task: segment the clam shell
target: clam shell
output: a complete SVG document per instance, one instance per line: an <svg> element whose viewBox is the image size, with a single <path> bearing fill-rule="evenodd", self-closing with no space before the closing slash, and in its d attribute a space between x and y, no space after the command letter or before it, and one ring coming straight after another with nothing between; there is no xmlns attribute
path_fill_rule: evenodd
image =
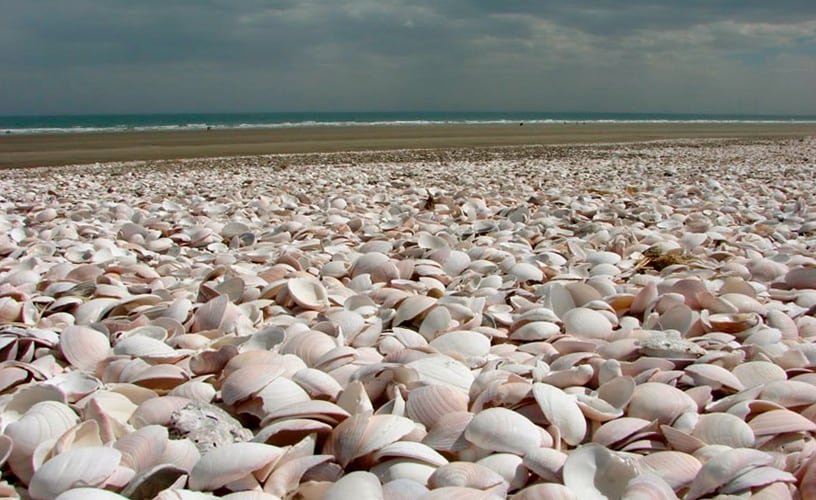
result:
<svg viewBox="0 0 816 500"><path fill-rule="evenodd" d="M467 411L468 403L468 396L458 389L445 385L430 385L416 388L408 394L405 410L408 417L423 424L426 428L430 428L450 413Z"/></svg>
<svg viewBox="0 0 816 500"><path fill-rule="evenodd" d="M78 486L100 486L112 475L119 464L121 456L120 452L112 448L98 446L78 448L64 452L45 462L34 474L29 485L29 491L32 497L40 499L52 499L64 492Z"/></svg>
<svg viewBox="0 0 816 500"><path fill-rule="evenodd" d="M81 370L94 371L98 362L106 358L109 354L111 350L110 344L108 338L102 333L89 327L72 325L67 327L61 332L60 337L59 347L63 355L73 366Z"/></svg>
<svg viewBox="0 0 816 500"><path fill-rule="evenodd" d="M628 407L628 416L651 421L656 419L659 423L670 424L681 414L687 412L697 412L696 402L683 392L676 388L665 384L648 382L637 386Z"/></svg>
<svg viewBox="0 0 816 500"><path fill-rule="evenodd" d="M487 490L503 486L506 492L506 483L503 477L487 467L471 462L452 462L441 466L428 478L428 484L429 488L434 489L448 487L466 487L481 490Z"/></svg>
<svg viewBox="0 0 816 500"><path fill-rule="evenodd" d="M563 476L564 484L580 498L621 498L630 479L636 476L638 471L634 463L630 460L602 446L595 444L586 444L575 449L568 456L563 468Z"/></svg>
<svg viewBox="0 0 816 500"><path fill-rule="evenodd" d="M745 421L733 415L726 413L714 413L699 415L699 420L690 435L698 438L707 444L716 444L725 445L734 448L750 448L754 446L754 433L752 429Z"/></svg>
<svg viewBox="0 0 816 500"><path fill-rule="evenodd" d="M772 457L765 453L755 450L743 448L738 448L722 452L709 459L701 468L690 486L686 496L690 500L695 500L715 491L751 468L768 465L772 462Z"/></svg>
<svg viewBox="0 0 816 500"><path fill-rule="evenodd" d="M243 442L228 444L222 447L213 448L198 461L190 472L188 484L191 489L200 491L207 490L214 490L239 479L261 468L280 457L283 452L280 448L264 444Z"/></svg>
<svg viewBox="0 0 816 500"><path fill-rule="evenodd" d="M296 304L305 309L322 311L328 308L328 295L326 290L320 282L314 278L295 278L288 280L286 286L290 296Z"/></svg>
<svg viewBox="0 0 816 500"><path fill-rule="evenodd" d="M815 423L800 415L789 410L780 409L763 412L752 419L748 423L756 436L762 436L790 432L809 432L816 431L816 423Z"/></svg>
<svg viewBox="0 0 816 500"><path fill-rule="evenodd" d="M574 397L565 393L559 388L544 383L534 383L532 389L534 397L544 415L551 424L558 428L562 439L569 445L575 446L582 442L587 432L586 420Z"/></svg>
<svg viewBox="0 0 816 500"><path fill-rule="evenodd" d="M330 487L326 491L323 497L326 500L344 500L357 497L362 498L383 498L382 486L377 476L369 472L363 471L354 471L344 476L337 481Z"/></svg>
<svg viewBox="0 0 816 500"><path fill-rule="evenodd" d="M667 482L672 489L676 491L680 490L688 486L696 477L702 465L698 459L689 454L676 451L659 451L644 456L638 459L638 463L641 468L653 472Z"/></svg>
<svg viewBox="0 0 816 500"><path fill-rule="evenodd" d="M482 448L499 452L504 452L522 455L530 449L537 448L541 445L541 434L542 430L521 414L505 408L497 407L484 410L475 415L465 429L465 438L471 443Z"/></svg>

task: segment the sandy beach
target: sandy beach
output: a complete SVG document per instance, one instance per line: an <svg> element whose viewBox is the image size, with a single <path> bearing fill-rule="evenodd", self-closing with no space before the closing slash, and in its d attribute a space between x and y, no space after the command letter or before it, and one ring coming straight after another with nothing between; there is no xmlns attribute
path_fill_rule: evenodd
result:
<svg viewBox="0 0 816 500"><path fill-rule="evenodd" d="M396 128L3 137L3 162L26 167L6 169L0 179L0 403L3 410L0 494L41 498L102 493L79 486L105 489L106 498L211 498L233 492L232 498L451 498L683 498L759 494L767 498L804 498L816 480L816 160L816 136L805 126L588 126ZM174 159L201 154L230 157Z"/></svg>
<svg viewBox="0 0 816 500"><path fill-rule="evenodd" d="M816 124L727 124L705 123L681 124L576 124L531 125L383 126L326 127L270 129L61 134L47 135L0 135L0 167L27 166L47 166L116 161L169 159L266 154L425 148L476 147L545 144L590 144L685 138L778 138L816 135Z"/></svg>

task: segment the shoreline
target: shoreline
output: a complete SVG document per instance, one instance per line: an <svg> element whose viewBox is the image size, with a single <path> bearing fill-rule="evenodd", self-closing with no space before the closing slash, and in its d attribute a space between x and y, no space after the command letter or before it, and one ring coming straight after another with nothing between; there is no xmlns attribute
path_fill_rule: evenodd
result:
<svg viewBox="0 0 816 500"><path fill-rule="evenodd" d="M350 151L383 151L403 149L441 149L485 147L617 143L680 139L772 139L816 136L816 124L756 123L662 123L648 124L571 123L567 124L483 125L469 124L457 125L300 127L284 129L245 129L139 132L106 132L0 136L0 168L43 167L121 161L143 161L279 154L320 153Z"/></svg>

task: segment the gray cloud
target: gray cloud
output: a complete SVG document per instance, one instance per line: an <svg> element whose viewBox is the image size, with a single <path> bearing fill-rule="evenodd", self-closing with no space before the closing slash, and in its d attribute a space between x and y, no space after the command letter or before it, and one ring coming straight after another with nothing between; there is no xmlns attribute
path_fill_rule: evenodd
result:
<svg viewBox="0 0 816 500"><path fill-rule="evenodd" d="M5 0L0 26L0 114L80 112L376 109L491 109L785 113L816 113L811 87L816 78L816 1L626 1L591 0L579 3L544 0L497 2L490 0L280 0L106 0Z"/></svg>

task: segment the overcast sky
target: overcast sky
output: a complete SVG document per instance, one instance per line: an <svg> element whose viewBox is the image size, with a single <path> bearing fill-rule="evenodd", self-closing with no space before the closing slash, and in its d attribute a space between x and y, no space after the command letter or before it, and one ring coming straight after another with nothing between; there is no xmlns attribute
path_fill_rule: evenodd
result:
<svg viewBox="0 0 816 500"><path fill-rule="evenodd" d="M0 114L332 110L485 110L816 114L816 0L249 0L0 0Z"/></svg>

